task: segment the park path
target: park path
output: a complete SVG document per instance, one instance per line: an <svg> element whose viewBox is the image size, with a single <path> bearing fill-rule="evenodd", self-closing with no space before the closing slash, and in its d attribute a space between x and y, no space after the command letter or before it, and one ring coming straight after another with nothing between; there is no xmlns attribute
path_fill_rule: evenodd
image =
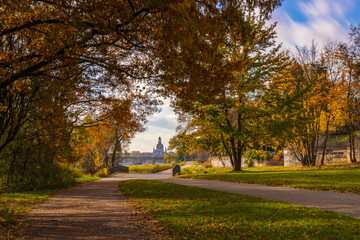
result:
<svg viewBox="0 0 360 240"><path fill-rule="evenodd" d="M253 184L246 184L229 182L208 180L192 179L175 178L173 179L157 179L160 181L195 187L231 193L245 195L254 196L272 200L287 202L305 206L311 208L315 208L332 211L345 214L356 218L360 218L360 195L356 194L350 194L322 191L299 189L283 187L276 187Z"/></svg>
<svg viewBox="0 0 360 240"><path fill-rule="evenodd" d="M169 239L160 226L140 210L127 198L119 193L116 187L119 182L116 178L115 180L106 179L80 185L60 192L47 200L32 211L27 221L29 227L26 231L25 239L125 239L134 240L137 239Z"/></svg>
<svg viewBox="0 0 360 240"><path fill-rule="evenodd" d="M116 187L121 181L132 179L144 179L155 180L231 193L260 197L268 199L293 203L313 208L317 208L346 214L350 216L360 218L360 195L329 192L259 185L192 179L173 178L171 169L155 174L133 174L121 173L93 182L84 184L59 192L34 209L27 221L29 226L26 230L25 239L118 239L131 240L135 239L154 240L170 239L162 227L148 215L135 206L131 201L120 193ZM192 164L188 163L185 167Z"/></svg>
<svg viewBox="0 0 360 240"><path fill-rule="evenodd" d="M166 232L161 226L148 215L135 206L133 202L123 195L117 190L117 186L121 181L131 179L155 179L168 178L172 177L172 170L170 169L159 173L151 174L118 174L93 182L81 184L75 187L61 191L53 196L37 207L32 211L27 220L28 227L25 231L25 235L23 239L29 240L36 239L40 240L45 239L98 239L105 240L109 239L136 240L155 240L170 239ZM184 167L190 166L193 163L189 162Z"/></svg>

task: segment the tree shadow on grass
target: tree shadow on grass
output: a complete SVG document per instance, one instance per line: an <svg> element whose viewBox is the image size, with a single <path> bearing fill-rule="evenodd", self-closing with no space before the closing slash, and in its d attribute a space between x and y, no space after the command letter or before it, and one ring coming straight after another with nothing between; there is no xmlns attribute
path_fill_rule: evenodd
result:
<svg viewBox="0 0 360 240"><path fill-rule="evenodd" d="M193 239L301 239L360 239L356 232L360 227L360 221L353 218L327 211L306 208L298 205L262 199L262 198L231 194L210 190L153 181L129 181L121 184L119 188L136 201L146 210L151 212L155 218L167 225L172 233L180 239L184 238Z"/></svg>

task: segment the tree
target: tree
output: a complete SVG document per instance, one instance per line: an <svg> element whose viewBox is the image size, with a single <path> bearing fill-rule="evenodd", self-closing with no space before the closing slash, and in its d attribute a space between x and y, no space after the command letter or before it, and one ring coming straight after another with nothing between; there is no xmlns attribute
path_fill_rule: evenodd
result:
<svg viewBox="0 0 360 240"><path fill-rule="evenodd" d="M319 140L321 132L321 123L322 117L326 108L326 99L329 95L329 88L326 76L326 70L323 63L320 60L320 54L313 41L311 48L297 48L297 52L295 58L296 63L298 66L298 73L292 75L301 83L302 87L306 92L302 98L304 111L300 114L301 118L305 120L302 125L298 125L298 129L294 130L298 133L298 137L294 138L291 145L295 155L302 164L308 166L315 166L317 157Z"/></svg>
<svg viewBox="0 0 360 240"><path fill-rule="evenodd" d="M209 67L201 58L213 57L219 45L225 41L233 20L241 21L242 11L236 10L245 7L251 11L259 10L262 16L268 17L270 12L279 4L280 0L252 1L197 1L193 0L181 1L122 1L116 0L82 1L50 1L36 0L14 1L6 0L0 8L3 24L0 25L1 47L0 68L0 89L15 88L26 83L43 87L49 82L61 86L65 83L80 90L72 95L80 97L70 105L80 102L82 105L95 102L107 97L104 93L116 86L125 86L130 82L140 81L157 86L166 87L167 91L172 91L180 85L174 79L182 79L186 82L188 70L201 69L193 74L208 75L203 71L208 70L217 76L224 76L217 66L219 55L211 61ZM3 143L8 144L16 135L19 123L16 116L10 123L12 131ZM17 115L10 112L13 108L0 105L2 111L11 116ZM182 68L178 67L182 61ZM27 102L32 100L29 96Z"/></svg>
<svg viewBox="0 0 360 240"><path fill-rule="evenodd" d="M222 96L233 77L233 71L243 60L227 61L231 51L236 49L236 43L249 44L247 35L257 36L257 31L267 27L262 24L255 25L257 17L261 20L269 17L272 10L280 4L280 0L205 1L189 0L184 1L122 0L75 1L65 0L5 0L0 7L1 22L0 27L0 84L1 98L0 105L0 154L3 170L13 176L16 182L23 172L44 171L60 164L67 164L74 161L71 139L76 128L100 125L104 123L113 124L116 141L112 156L119 152L122 136L133 136L127 128L141 130L141 125L136 125L154 111L154 107L158 102L154 98L160 91L164 95L174 92L177 98L181 93L189 94L194 93L194 97L201 103L213 101L212 95ZM144 107L140 115L129 117L132 119L140 117L139 121L123 120L123 114L132 113L121 110L127 100L131 101L131 110L140 105ZM35 141L38 147L31 154L31 168L26 157L25 146L30 147ZM260 33L259 47L272 38L272 30L268 30L269 36ZM14 155L15 146L22 146L22 154ZM189 100L178 98L177 103L189 104ZM84 117L90 115L93 122L84 122ZM193 93L191 89L194 84L198 86ZM16 156L14 161L10 156Z"/></svg>
<svg viewBox="0 0 360 240"><path fill-rule="evenodd" d="M280 1L272 1L273 5L258 5L254 2L244 2L238 5L224 5L221 10L228 18L224 17L223 24L226 28L226 32L221 35L222 39L213 38L206 41L210 42L216 53L210 56L206 55L195 59L198 63L195 70L191 64L191 69L186 69L189 73L185 78L181 78L171 87L176 97L173 103L176 109L181 112L188 112L193 120L190 124L195 124L196 128L192 134L198 133L204 129L211 129L221 142L224 148L230 157L234 170L241 170L241 159L245 147L258 141L260 130L259 119L269 117L268 113L263 105L263 99L269 91L267 87L272 75L285 67L286 57L279 52L279 47L274 47L275 25L267 26L265 20ZM255 14L258 8L262 14ZM206 75L201 73L206 71Z"/></svg>
<svg viewBox="0 0 360 240"><path fill-rule="evenodd" d="M359 42L360 37L360 33L359 28L352 26L350 36L350 42L347 44L340 44L338 51L338 56L340 68L342 73L341 78L344 87L343 90L345 94L343 97L344 103L343 107L346 113L346 125L347 131L349 138L350 154L350 158L351 162L357 162L356 154L355 141L355 131L359 128L360 110L359 112L360 100L359 92L360 86L360 51L359 53L360 46Z"/></svg>

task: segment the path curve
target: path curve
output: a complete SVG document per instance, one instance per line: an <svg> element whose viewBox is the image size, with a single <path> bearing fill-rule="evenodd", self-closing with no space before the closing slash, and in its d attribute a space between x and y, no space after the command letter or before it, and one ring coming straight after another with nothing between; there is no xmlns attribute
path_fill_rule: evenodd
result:
<svg viewBox="0 0 360 240"><path fill-rule="evenodd" d="M360 195L356 194L350 194L322 191L299 189L283 187L276 187L253 184L246 184L229 182L209 180L191 179L175 178L173 179L157 179L160 181L195 187L208 189L225 192L260 197L267 199L292 203L312 208L315 208L332 211L345 214L356 218L360 218Z"/></svg>
<svg viewBox="0 0 360 240"><path fill-rule="evenodd" d="M117 186L121 181L131 179L155 179L168 178L172 177L172 170L170 169L159 173L151 174L129 174L121 173L93 182L81 184L75 187L61 191L53 196L37 207L32 211L27 220L28 228L23 239L29 240L36 239L95 239L150 240L155 240L170 239L163 227L161 226L148 215L135 206L133 202L123 195L117 190ZM190 166L193 162L188 162L184 167Z"/></svg>

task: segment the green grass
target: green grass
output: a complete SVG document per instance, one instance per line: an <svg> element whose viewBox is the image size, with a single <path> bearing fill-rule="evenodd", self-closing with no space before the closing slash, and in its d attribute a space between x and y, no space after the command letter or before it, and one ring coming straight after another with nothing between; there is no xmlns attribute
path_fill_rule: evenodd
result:
<svg viewBox="0 0 360 240"><path fill-rule="evenodd" d="M176 239L302 239L360 239L360 220L343 215L327 211L306 208L298 205L262 199L260 198L219 192L203 189L153 181L139 180L130 180L120 184L119 189L134 200L138 204L162 224L166 226L171 236Z"/></svg>
<svg viewBox="0 0 360 240"><path fill-rule="evenodd" d="M182 169L181 170L181 174L190 174L194 172L195 171L197 170L195 169L198 165L199 164L194 164L186 168Z"/></svg>
<svg viewBox="0 0 360 240"><path fill-rule="evenodd" d="M334 166L329 166L324 169L317 167L303 168L305 167L265 167L244 169L242 172L234 172L230 169L196 169L193 173L177 176L184 178L190 178L225 181L243 183L260 184L274 186L285 186L289 187L340 192L360 194L360 165L332 165ZM205 171L209 172L206 174L202 173ZM346 166L352 166L347 168Z"/></svg>
<svg viewBox="0 0 360 240"><path fill-rule="evenodd" d="M144 165L130 165L126 167L129 167L129 173L154 173L162 171L169 169L173 167L173 164L148 164Z"/></svg>
<svg viewBox="0 0 360 240"><path fill-rule="evenodd" d="M75 179L76 181L76 183L80 183L87 182L95 181L101 179L101 177L93 176L83 176Z"/></svg>

